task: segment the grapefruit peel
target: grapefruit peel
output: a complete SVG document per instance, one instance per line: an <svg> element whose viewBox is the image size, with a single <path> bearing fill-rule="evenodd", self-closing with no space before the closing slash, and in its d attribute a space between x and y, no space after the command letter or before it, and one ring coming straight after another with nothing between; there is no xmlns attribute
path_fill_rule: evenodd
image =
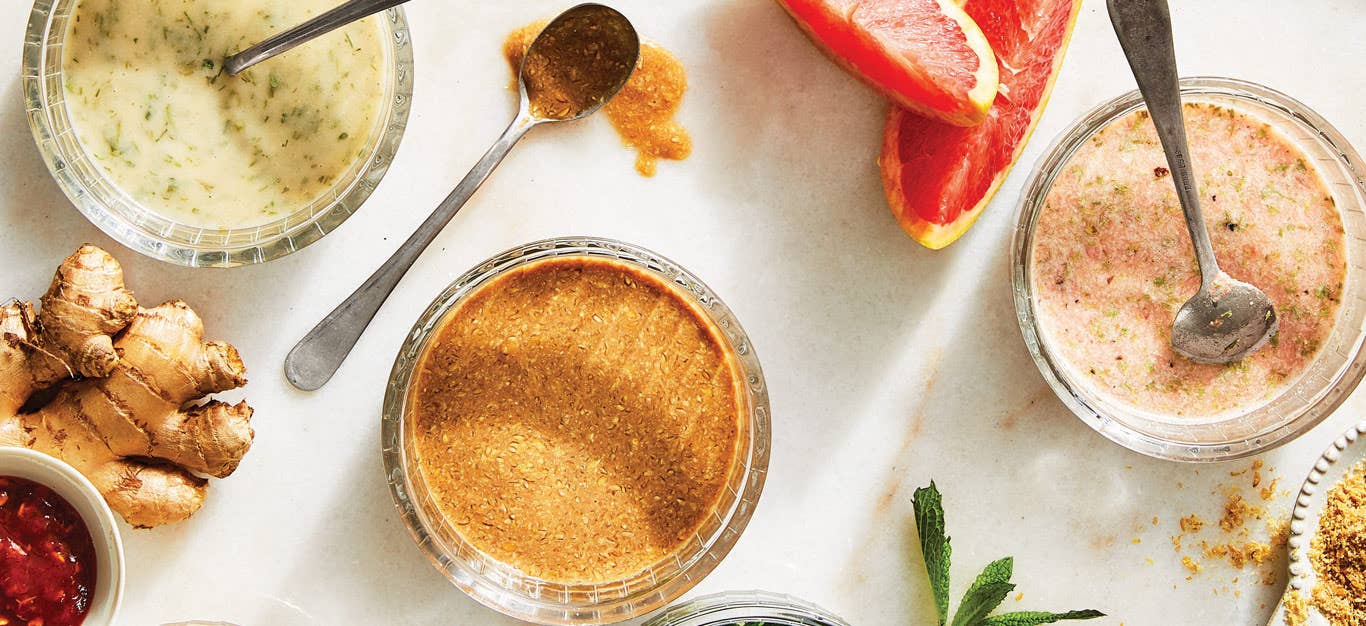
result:
<svg viewBox="0 0 1366 626"><path fill-rule="evenodd" d="M975 21L953 0L778 0L812 41L835 62L899 106L954 126L973 126L984 122L997 94L1000 72L989 40Z"/></svg>
<svg viewBox="0 0 1366 626"><path fill-rule="evenodd" d="M966 0L964 10L982 26L995 49L1001 54L1001 83L998 96L982 125L971 128L955 128L920 116L894 103L887 118L879 163L888 204L903 230L928 249L942 249L962 236L981 215L1024 150L1048 102L1080 10L1080 0L1054 0L1055 10L1068 6L1068 14L1058 23L1044 23L1038 31L1022 27L1021 32L1039 34L1018 46L992 39L992 35L1002 37L1002 15L991 11L997 0ZM1039 48L1052 57L1045 74L1020 56L1039 56ZM1010 144L1008 157L992 164L989 149L1005 147L999 144ZM1043 82L1011 89L1017 77L1026 81L1042 78ZM1020 112L1028 110L1027 124L1020 128ZM1050 47L1049 35L1055 33L1056 43ZM1035 13L1046 21L1045 9ZM957 206L949 205L954 199L963 201ZM1004 0L1014 6L1022 0Z"/></svg>

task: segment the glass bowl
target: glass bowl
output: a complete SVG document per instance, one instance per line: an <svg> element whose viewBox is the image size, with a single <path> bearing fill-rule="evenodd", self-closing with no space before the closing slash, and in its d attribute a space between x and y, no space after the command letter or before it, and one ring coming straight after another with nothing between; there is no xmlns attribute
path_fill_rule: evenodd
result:
<svg viewBox="0 0 1366 626"><path fill-rule="evenodd" d="M788 596L760 591L726 592L702 597L675 606L646 622L644 626L745 626L751 624L761 624L765 626L848 626L848 623L818 606Z"/></svg>
<svg viewBox="0 0 1366 626"><path fill-rule="evenodd" d="M1182 461L1225 461L1256 454L1292 440L1329 416L1357 386L1365 373L1362 346L1366 331L1366 192L1361 176L1366 164L1335 127L1306 106L1284 94L1250 82L1214 77L1183 78L1181 86L1184 99L1229 106L1268 122L1316 163L1336 202L1344 223L1348 267L1336 325L1317 357L1292 385L1267 403L1241 412L1208 419L1173 418L1130 410L1095 394L1062 363L1036 318L1029 276L1035 224L1054 179L1078 148L1103 127L1143 106L1141 96L1133 91L1098 106L1075 122L1045 153L1024 188L1012 244L1012 281L1016 312L1025 343L1045 379L1065 405L1090 426L1116 443L1149 456Z"/></svg>
<svg viewBox="0 0 1366 626"><path fill-rule="evenodd" d="M265 262L292 253L334 230L362 205L385 175L397 150L409 116L413 84L413 59L408 26L402 10L396 7L380 14L384 52L384 100L365 150L367 156L354 162L321 197L290 215L259 226L228 229L208 229L177 223L144 207L102 173L77 139L65 104L62 63L63 42L76 0L35 0L29 19L21 60L26 112L37 146L58 185L82 214L108 235L129 248L156 259L191 267L226 267Z"/></svg>
<svg viewBox="0 0 1366 626"><path fill-rule="evenodd" d="M523 245L489 259L452 282L421 315L401 347L389 379L382 411L382 453L392 496L414 540L433 565L462 590L486 606L513 617L543 624L598 624L622 621L656 610L688 591L719 564L747 526L763 487L769 462L770 428L769 398L760 364L746 334L730 310L700 280L671 261L637 246L606 239L578 237L546 240ZM666 280L697 304L726 339L739 364L749 419L741 422L736 470L714 513L682 549L632 577L605 584L566 584L536 579L490 557L468 543L438 511L413 456L406 416L410 385L417 362L446 314L482 284L504 273L540 259L568 256L608 258L626 263Z"/></svg>

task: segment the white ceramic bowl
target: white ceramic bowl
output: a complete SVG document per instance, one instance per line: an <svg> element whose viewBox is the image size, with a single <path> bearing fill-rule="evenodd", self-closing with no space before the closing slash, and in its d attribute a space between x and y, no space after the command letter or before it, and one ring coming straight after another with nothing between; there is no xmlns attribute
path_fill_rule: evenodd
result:
<svg viewBox="0 0 1366 626"><path fill-rule="evenodd" d="M97 560L96 584L90 608L83 626L103 626L115 623L122 599L125 564L121 539L114 515L102 497L90 481L65 462L45 454L22 448L0 447L0 475L25 479L47 486L71 504L84 521L92 537Z"/></svg>

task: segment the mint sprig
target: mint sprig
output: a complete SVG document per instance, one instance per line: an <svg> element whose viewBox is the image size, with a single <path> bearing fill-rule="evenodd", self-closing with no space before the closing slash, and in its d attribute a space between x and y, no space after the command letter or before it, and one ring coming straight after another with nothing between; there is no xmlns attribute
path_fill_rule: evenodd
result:
<svg viewBox="0 0 1366 626"><path fill-rule="evenodd" d="M1015 590L1015 585L1009 582L1013 572L1013 557L1006 557L988 565L966 592L954 617L953 626L970 626L981 623L991 611L998 607L1011 591Z"/></svg>
<svg viewBox="0 0 1366 626"><path fill-rule="evenodd" d="M1029 611L1007 613L989 617L980 623L984 626L1036 626L1055 623L1064 620L1088 620L1106 615L1096 610L1082 610L1063 613L1056 613Z"/></svg>
<svg viewBox="0 0 1366 626"><path fill-rule="evenodd" d="M937 610L939 626L945 626L948 619L951 551L950 538L946 536L945 520L941 496L932 480L929 487L916 490L913 495L913 506L916 524L920 539L921 549Z"/></svg>
<svg viewBox="0 0 1366 626"><path fill-rule="evenodd" d="M952 622L952 626L1038 626L1065 620L1086 620L1104 616L1101 612L1092 609L1059 613L1027 611L990 615L1016 587L1010 580L1013 574L1013 558L1006 557L989 564L965 593ZM933 480L928 487L916 489L912 501L920 545L938 615L938 625L945 626L948 622L950 567L951 554L950 539L946 534L946 527L941 495Z"/></svg>

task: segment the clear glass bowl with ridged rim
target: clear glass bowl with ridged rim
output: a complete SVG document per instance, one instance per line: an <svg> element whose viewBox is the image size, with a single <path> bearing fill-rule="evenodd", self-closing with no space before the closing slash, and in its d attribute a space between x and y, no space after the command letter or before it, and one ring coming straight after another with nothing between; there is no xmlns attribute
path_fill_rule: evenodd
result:
<svg viewBox="0 0 1366 626"><path fill-rule="evenodd" d="M847 622L818 606L789 596L761 591L731 591L705 596L673 606L646 622L644 626L847 626Z"/></svg>
<svg viewBox="0 0 1366 626"><path fill-rule="evenodd" d="M487 260L454 281L423 311L400 349L388 382L382 412L382 454L391 493L411 536L431 563L459 588L484 605L515 618L543 624L601 624L618 622L647 614L680 597L711 572L730 551L749 522L765 482L770 449L770 413L768 393L757 355L736 317L704 283L677 264L644 248L613 240L589 237L568 237L540 241L519 246ZM446 314L484 283L511 270L544 258L573 256L615 259L664 279L694 301L727 340L743 375L747 419L741 421L735 469L716 509L694 536L675 554L626 579L600 584L560 584L531 577L481 552L463 538L435 507L412 453L406 417L414 366Z"/></svg>
<svg viewBox="0 0 1366 626"><path fill-rule="evenodd" d="M226 267L262 263L293 253L337 228L366 201L390 167L408 122L413 88L413 59L408 24L400 8L389 9L378 17L382 30L385 103L378 115L365 148L366 155L342 174L328 191L307 206L277 220L257 226L229 229L208 229L180 224L144 207L100 171L76 137L65 103L62 67L63 42L76 0L36 0L30 14L21 61L26 113L37 145L54 179L76 208L102 231L129 248L155 259L189 267Z"/></svg>
<svg viewBox="0 0 1366 626"><path fill-rule="evenodd" d="M1194 77L1181 80L1183 99L1228 106L1268 122L1313 160L1332 193L1344 223L1348 269L1338 318L1329 339L1305 372L1271 402L1240 412L1203 419L1178 418L1137 411L1108 400L1083 383L1053 349L1035 313L1030 277L1034 227L1053 182L1077 149L1104 126L1142 107L1141 95L1133 91L1103 103L1081 117L1047 149L1024 188L1012 244L1011 272L1015 306L1024 341L1043 376L1062 402L1089 426L1116 443L1149 456L1188 462L1226 461L1256 454L1292 440L1326 419L1358 385L1366 371L1366 357L1361 349L1366 338L1366 184L1362 178L1366 164L1342 135L1322 117L1294 98L1261 85L1234 79L1214 77Z"/></svg>

